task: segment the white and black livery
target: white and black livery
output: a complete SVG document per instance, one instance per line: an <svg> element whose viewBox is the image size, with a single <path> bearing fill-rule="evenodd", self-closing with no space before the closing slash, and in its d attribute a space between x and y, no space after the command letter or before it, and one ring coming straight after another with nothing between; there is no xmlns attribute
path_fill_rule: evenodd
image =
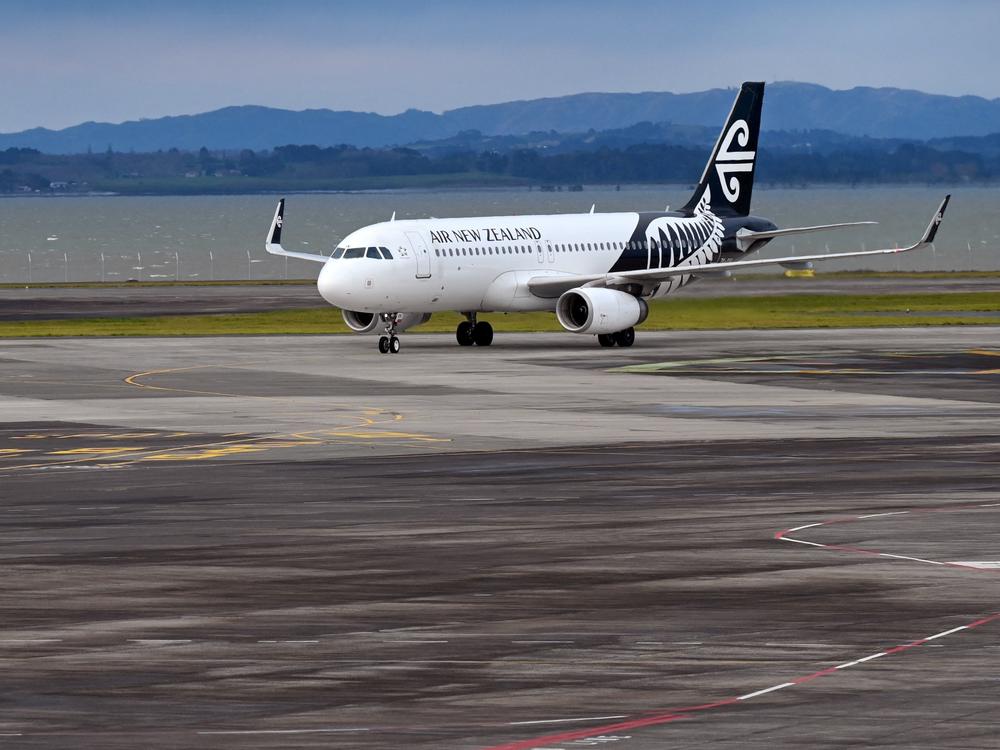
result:
<svg viewBox="0 0 1000 750"><path fill-rule="evenodd" d="M691 200L679 211L565 214L389 221L364 227L349 234L329 256L287 251L280 245L285 200L279 202L265 247L269 253L323 263L317 284L323 299L343 310L344 321L357 333L380 332L379 351L399 352L399 332L427 321L435 311L460 311L466 319L457 327L458 344L488 346L494 337L490 324L476 319L480 312L554 311L561 326L571 333L596 335L601 346L632 346L636 326L646 318L648 299L664 296L699 277L768 265L810 269L814 261L905 252L930 246L948 202L946 196L920 241L908 247L759 260L745 259L774 238L875 222L856 222L781 229L769 220L750 215L764 83L744 82Z"/></svg>

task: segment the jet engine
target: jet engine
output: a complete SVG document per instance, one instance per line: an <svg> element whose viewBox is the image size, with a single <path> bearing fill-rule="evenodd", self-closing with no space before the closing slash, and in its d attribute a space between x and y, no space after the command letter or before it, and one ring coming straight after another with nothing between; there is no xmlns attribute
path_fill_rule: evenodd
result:
<svg viewBox="0 0 1000 750"><path fill-rule="evenodd" d="M384 329L384 324L379 314L342 310L342 317L347 326L353 331L359 333L382 333ZM397 315L396 332L400 332L407 329L427 322L431 317L431 313L403 313Z"/></svg>
<svg viewBox="0 0 1000 750"><path fill-rule="evenodd" d="M583 334L611 334L630 328L642 322L648 316L648 307L645 301L625 292L604 288L579 287L570 290L561 295L557 303L556 312L559 323L569 332Z"/></svg>
<svg viewBox="0 0 1000 750"><path fill-rule="evenodd" d="M347 326L353 331L359 333L369 333L377 329L381 330L381 326L382 322L379 315L372 313L342 310L342 317Z"/></svg>

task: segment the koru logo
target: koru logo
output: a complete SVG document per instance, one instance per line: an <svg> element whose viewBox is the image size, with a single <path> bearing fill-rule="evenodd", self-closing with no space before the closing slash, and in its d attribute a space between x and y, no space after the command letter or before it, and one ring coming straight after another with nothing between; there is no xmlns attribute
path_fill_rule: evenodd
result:
<svg viewBox="0 0 1000 750"><path fill-rule="evenodd" d="M750 133L748 124L745 120L741 119L734 122L725 135L719 152L716 158L715 166L723 193L727 201L732 203L738 200L740 193L740 182L737 173L744 173L752 171L756 151L740 150L732 150L735 140L740 148L745 149L749 142Z"/></svg>
<svg viewBox="0 0 1000 750"><path fill-rule="evenodd" d="M283 223L283 219L281 215L277 216L275 221L276 227L280 229Z"/></svg>

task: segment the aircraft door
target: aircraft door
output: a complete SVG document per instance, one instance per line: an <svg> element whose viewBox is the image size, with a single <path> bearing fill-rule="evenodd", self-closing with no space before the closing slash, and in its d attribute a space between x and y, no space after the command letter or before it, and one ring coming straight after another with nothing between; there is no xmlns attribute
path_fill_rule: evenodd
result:
<svg viewBox="0 0 1000 750"><path fill-rule="evenodd" d="M546 250L547 258L549 263L554 263L555 259L555 254L551 242L546 241Z"/></svg>
<svg viewBox="0 0 1000 750"><path fill-rule="evenodd" d="M413 251L416 259L416 278L431 278L431 258L429 250L420 232L410 231L405 233Z"/></svg>
<svg viewBox="0 0 1000 750"><path fill-rule="evenodd" d="M544 264L544 254L542 245L539 242L536 246L537 250L537 260L539 264Z"/></svg>

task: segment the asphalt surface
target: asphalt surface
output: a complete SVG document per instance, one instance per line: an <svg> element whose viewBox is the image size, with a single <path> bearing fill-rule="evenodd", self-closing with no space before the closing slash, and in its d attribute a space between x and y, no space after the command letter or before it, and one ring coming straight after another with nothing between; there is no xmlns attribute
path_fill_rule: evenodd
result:
<svg viewBox="0 0 1000 750"><path fill-rule="evenodd" d="M0 321L59 319L87 317L138 316L234 313L321 307L325 305L312 282L293 285L180 286L85 288L0 288ZM987 277L905 278L829 278L821 275L813 278L761 278L703 279L682 289L677 295L698 297L753 296L811 293L883 294L999 291L1000 279Z"/></svg>
<svg viewBox="0 0 1000 750"><path fill-rule="evenodd" d="M459 349L448 336L405 335L402 354L382 357L365 337L12 341L0 353L0 743L22 748L550 748L1000 747L998 480L1000 437L1000 327L962 329L642 334L632 350L606 349L567 335L500 335L490 349Z"/></svg>

